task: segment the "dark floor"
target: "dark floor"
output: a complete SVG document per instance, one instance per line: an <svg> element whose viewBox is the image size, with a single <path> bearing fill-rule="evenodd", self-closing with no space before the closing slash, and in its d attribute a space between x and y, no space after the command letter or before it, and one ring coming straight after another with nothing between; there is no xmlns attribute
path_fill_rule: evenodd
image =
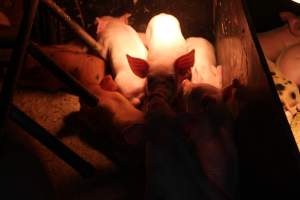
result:
<svg viewBox="0 0 300 200"><path fill-rule="evenodd" d="M12 122L7 125L7 132L1 152L0 161L0 190L1 196L5 199L19 199L42 200L53 199L57 200L64 199L92 200L97 199L113 200L136 199L142 199L143 191L143 183L141 179L137 174L121 173L109 159L101 152L91 147L74 135L66 137L60 140L84 159L91 163L96 169L96 174L90 178L84 179L72 168L41 144ZM57 93L52 93L30 90L18 90L14 99L14 103L54 135L58 132L63 124L63 118L71 112L77 110L79 105L78 98L72 95L61 92ZM47 107L43 106L47 103Z"/></svg>
<svg viewBox="0 0 300 200"><path fill-rule="evenodd" d="M42 199L46 200L54 199L53 188L47 174L46 173L41 162L35 157L24 149L22 144L15 143L17 141L6 140L1 153L0 162L0 178L1 176L0 187L1 199L5 200L12 199Z"/></svg>

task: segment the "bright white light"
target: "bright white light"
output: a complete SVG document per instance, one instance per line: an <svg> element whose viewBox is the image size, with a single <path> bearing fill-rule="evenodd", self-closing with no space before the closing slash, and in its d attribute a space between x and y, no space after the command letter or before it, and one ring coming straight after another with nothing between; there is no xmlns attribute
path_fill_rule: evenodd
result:
<svg viewBox="0 0 300 200"><path fill-rule="evenodd" d="M300 3L300 0L292 0L293 2Z"/></svg>
<svg viewBox="0 0 300 200"><path fill-rule="evenodd" d="M159 27L155 29L155 36L156 40L159 40L163 42L169 42L178 40L178 39L181 35L181 33L178 21L177 20L177 19L172 16L168 15L160 15L154 22L153 27Z"/></svg>

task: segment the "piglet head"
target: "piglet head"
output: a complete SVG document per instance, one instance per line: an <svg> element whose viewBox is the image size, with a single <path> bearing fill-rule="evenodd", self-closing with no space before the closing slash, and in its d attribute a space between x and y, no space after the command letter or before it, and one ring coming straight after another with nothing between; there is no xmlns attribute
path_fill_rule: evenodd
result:
<svg viewBox="0 0 300 200"><path fill-rule="evenodd" d="M235 97L236 90L241 87L240 82L235 78L230 85L222 89L217 88L212 85L206 83L202 83L194 84L188 80L184 80L182 84L181 93L182 91L180 98L182 98L182 104L186 107L183 109L187 112L195 112L197 113L206 112L212 115L217 118L218 118L225 113L227 108L227 104L232 102Z"/></svg>
<svg viewBox="0 0 300 200"><path fill-rule="evenodd" d="M134 74L142 78L147 77L147 82L145 94L147 103L145 104L151 105L158 104L154 107L159 107L159 105L163 105L165 107L164 103L156 103L159 102L165 102L169 104L174 103L174 100L177 95L179 86L183 80L189 76L191 72L191 68L194 64L194 60L195 52L193 49L192 51L176 59L173 66L174 68L174 74L163 73L163 70L158 73L151 71L150 66L145 60L139 58L135 58L127 55L128 62Z"/></svg>
<svg viewBox="0 0 300 200"><path fill-rule="evenodd" d="M280 17L283 21L288 22L289 29L291 33L295 36L300 36L300 21L299 17L298 17L292 13L290 12L280 12Z"/></svg>
<svg viewBox="0 0 300 200"><path fill-rule="evenodd" d="M117 17L109 16L96 17L95 22L96 28L97 26L96 31L97 35L101 34L106 28L107 25L112 22L118 22L126 24L128 24L128 20L131 15L130 13L126 13L121 16Z"/></svg>
<svg viewBox="0 0 300 200"><path fill-rule="evenodd" d="M175 60L173 67L174 69L174 73L173 75L179 84L180 83L186 78L190 78L189 77L191 73L191 69L194 64L195 58L195 50L192 50L186 54L181 56ZM129 55L127 55L128 62L134 74L142 78L146 78L149 74L154 76L158 73L151 71L150 66L147 61L142 59L133 57ZM162 74L161 72L158 74Z"/></svg>
<svg viewBox="0 0 300 200"><path fill-rule="evenodd" d="M178 84L181 84L183 80L192 78L191 77L191 68L193 67L195 60L195 51L193 48L193 50L186 54L178 58L175 62L174 67L176 78Z"/></svg>

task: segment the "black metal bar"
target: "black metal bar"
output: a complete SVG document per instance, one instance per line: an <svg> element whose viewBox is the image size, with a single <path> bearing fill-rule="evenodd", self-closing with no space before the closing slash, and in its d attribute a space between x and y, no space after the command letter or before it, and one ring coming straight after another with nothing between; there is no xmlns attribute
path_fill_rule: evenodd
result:
<svg viewBox="0 0 300 200"><path fill-rule="evenodd" d="M27 133L33 137L53 152L60 158L70 165L74 169L79 172L82 177L87 178L93 175L95 171L95 169L91 164L84 160L60 141L52 135L46 130L41 126L16 107L17 106L11 105L10 115L9 113L11 119L20 125L23 129L27 131Z"/></svg>
<svg viewBox="0 0 300 200"><path fill-rule="evenodd" d="M13 26L14 27L1 27L0 36L0 48L14 48L15 43L16 45L16 40L18 33L18 28Z"/></svg>
<svg viewBox="0 0 300 200"><path fill-rule="evenodd" d="M89 105L93 107L98 105L98 98L87 90L81 83L66 72L62 69L48 56L44 53L38 45L32 42L30 42L28 48L28 52L44 66L60 80L64 82L67 86L69 86L72 91L73 92L78 95Z"/></svg>
<svg viewBox="0 0 300 200"><path fill-rule="evenodd" d="M0 49L8 49L12 48L10 49L14 48L15 44L16 44L16 40L15 40L11 38L0 38Z"/></svg>
<svg viewBox="0 0 300 200"><path fill-rule="evenodd" d="M54 12L64 23L78 35L81 40L85 42L85 44L95 51L101 56L101 52L100 54L102 48L98 42L92 37L77 23L73 20L72 20L70 16L65 13L63 9L62 9L52 0L42 0L42 2Z"/></svg>
<svg viewBox="0 0 300 200"><path fill-rule="evenodd" d="M4 128L8 115L9 110L14 92L14 89L16 85L16 82L19 76L24 60L29 39L30 39L31 31L36 11L40 0L32 0L26 5L28 8L24 10L24 15L20 26L20 30L17 38L16 45L12 54L11 61L11 66L9 67L5 76L0 96L0 142L4 135Z"/></svg>

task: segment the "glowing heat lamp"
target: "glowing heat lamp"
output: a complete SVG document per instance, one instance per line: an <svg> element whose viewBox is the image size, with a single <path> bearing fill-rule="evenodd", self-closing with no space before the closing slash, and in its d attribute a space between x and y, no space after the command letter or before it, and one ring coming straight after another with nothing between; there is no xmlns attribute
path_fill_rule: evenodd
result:
<svg viewBox="0 0 300 200"><path fill-rule="evenodd" d="M156 29L155 30L155 35L156 39L164 43L168 43L177 41L180 36L181 38L181 33L180 26L176 18L172 17L168 15L164 15L160 17L158 18L160 19L155 20L153 26L156 27L161 27Z"/></svg>
<svg viewBox="0 0 300 200"><path fill-rule="evenodd" d="M300 0L292 0L293 2L300 3Z"/></svg>

